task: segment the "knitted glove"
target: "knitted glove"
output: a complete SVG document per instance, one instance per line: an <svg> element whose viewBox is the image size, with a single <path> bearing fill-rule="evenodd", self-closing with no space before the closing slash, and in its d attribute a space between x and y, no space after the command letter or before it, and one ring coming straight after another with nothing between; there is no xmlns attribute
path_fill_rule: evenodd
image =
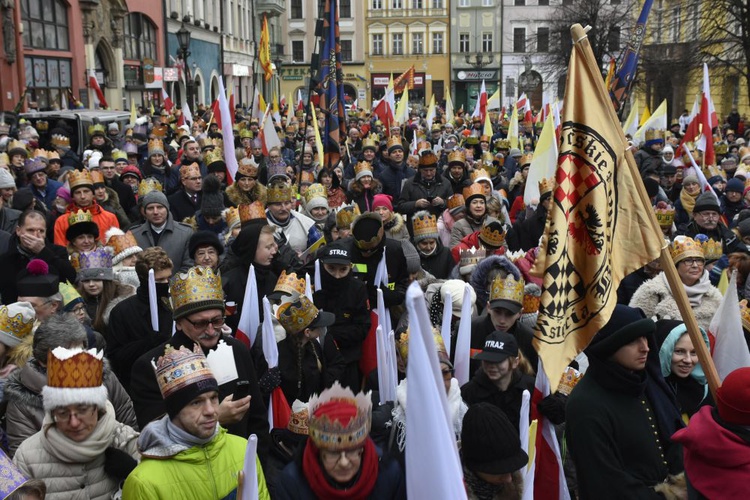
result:
<svg viewBox="0 0 750 500"><path fill-rule="evenodd" d="M554 425L559 425L565 422L565 409L567 401L567 396L558 392L548 396L537 404L537 408L539 412L550 420Z"/></svg>
<svg viewBox="0 0 750 500"><path fill-rule="evenodd" d="M261 390L264 394L269 394L277 387L281 384L281 378L280 371L279 367L269 369L259 380L258 383Z"/></svg>
<svg viewBox="0 0 750 500"><path fill-rule="evenodd" d="M128 476L137 466L137 461L127 453L119 449L112 447L108 447L105 451L105 458L104 469L107 474L118 481L125 480Z"/></svg>

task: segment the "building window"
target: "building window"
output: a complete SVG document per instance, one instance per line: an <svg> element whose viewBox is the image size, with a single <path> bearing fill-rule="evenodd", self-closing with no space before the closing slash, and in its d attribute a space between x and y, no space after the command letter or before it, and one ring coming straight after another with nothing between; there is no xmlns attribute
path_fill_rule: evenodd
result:
<svg viewBox="0 0 750 500"><path fill-rule="evenodd" d="M423 54L424 50L423 43L423 33L414 33L412 36L412 54Z"/></svg>
<svg viewBox="0 0 750 500"><path fill-rule="evenodd" d="M304 62L304 41L292 41L292 62Z"/></svg>
<svg viewBox="0 0 750 500"><path fill-rule="evenodd" d="M514 3L515 6L525 6L525 0L515 0Z"/></svg>
<svg viewBox="0 0 750 500"><path fill-rule="evenodd" d="M609 52L616 52L620 50L620 36L621 32L619 27L615 27L613 26L608 34L608 48Z"/></svg>
<svg viewBox="0 0 750 500"><path fill-rule="evenodd" d="M403 55L403 34L397 33L392 35L392 53L395 55Z"/></svg>
<svg viewBox="0 0 750 500"><path fill-rule="evenodd" d="M655 32L654 37L657 44L662 42L662 24L663 14L661 10L657 10L655 14L656 14Z"/></svg>
<svg viewBox="0 0 750 500"><path fill-rule="evenodd" d="M133 13L124 17L124 59L141 60L148 58L156 60L156 31L155 27L147 17L139 13Z"/></svg>
<svg viewBox="0 0 750 500"><path fill-rule="evenodd" d="M24 46L42 49L57 50L69 50L67 10L66 4L61 0L53 0L49 6L49 0L20 0L23 31L23 42Z"/></svg>
<svg viewBox="0 0 750 500"><path fill-rule="evenodd" d="M571 5L573 4L573 0L562 0L562 5Z"/></svg>
<svg viewBox="0 0 750 500"><path fill-rule="evenodd" d="M482 0L482 6L485 7L493 7L494 5L494 0Z"/></svg>
<svg viewBox="0 0 750 500"><path fill-rule="evenodd" d="M697 4L693 4L688 7L688 18L690 25L690 33L689 35L690 39L697 39L699 35L699 8ZM737 31L738 34L742 31Z"/></svg>
<svg viewBox="0 0 750 500"><path fill-rule="evenodd" d="M302 19L303 17L302 0L291 0L290 11L290 15L291 19Z"/></svg>
<svg viewBox="0 0 750 500"><path fill-rule="evenodd" d="M432 50L433 54L443 54L443 33L433 33L432 38Z"/></svg>
<svg viewBox="0 0 750 500"><path fill-rule="evenodd" d="M513 33L513 52L520 53L526 52L526 28L514 28Z"/></svg>
<svg viewBox="0 0 750 500"><path fill-rule="evenodd" d="M459 52L466 53L470 52L470 35L467 33L460 33L459 36Z"/></svg>
<svg viewBox="0 0 750 500"><path fill-rule="evenodd" d="M493 37L492 33L483 33L482 36L482 51L486 53L492 52L493 50Z"/></svg>
<svg viewBox="0 0 750 500"><path fill-rule="evenodd" d="M32 57L24 57L26 84L29 89L30 99L37 102L40 110L49 109L55 105L62 106L62 94L71 87L71 61L67 59L60 59Z"/></svg>
<svg viewBox="0 0 750 500"><path fill-rule="evenodd" d="M471 0L459 0L458 5L460 7L469 7L470 1Z"/></svg>
<svg viewBox="0 0 750 500"><path fill-rule="evenodd" d="M392 0L392 8L395 9L402 9L403 7L402 0Z"/></svg>
<svg viewBox="0 0 750 500"><path fill-rule="evenodd" d="M343 62L350 62L353 60L352 49L352 40L344 40L340 40L341 50L341 58Z"/></svg>
<svg viewBox="0 0 750 500"><path fill-rule="evenodd" d="M681 30L681 10L679 6L673 9L672 13L671 36L671 40L674 44L680 42Z"/></svg>
<svg viewBox="0 0 750 500"><path fill-rule="evenodd" d="M383 8L383 0L372 0L372 9L375 10L382 10Z"/></svg>
<svg viewBox="0 0 750 500"><path fill-rule="evenodd" d="M383 34L372 34L372 54L374 55L383 56Z"/></svg>
<svg viewBox="0 0 750 500"><path fill-rule="evenodd" d="M340 0L339 5L339 18L351 18L351 0Z"/></svg>
<svg viewBox="0 0 750 500"><path fill-rule="evenodd" d="M435 9L442 9L444 4L443 5L443 0L432 0L432 8Z"/></svg>
<svg viewBox="0 0 750 500"><path fill-rule="evenodd" d="M412 0L412 9L418 10L419 9L423 9L423 1L421 0Z"/></svg>
<svg viewBox="0 0 750 500"><path fill-rule="evenodd" d="M539 0L538 3L539 6L549 6L549 0Z"/></svg>
<svg viewBox="0 0 750 500"><path fill-rule="evenodd" d="M544 27L544 28L541 27L537 29L537 52L543 52L541 53L549 52L549 28Z"/></svg>

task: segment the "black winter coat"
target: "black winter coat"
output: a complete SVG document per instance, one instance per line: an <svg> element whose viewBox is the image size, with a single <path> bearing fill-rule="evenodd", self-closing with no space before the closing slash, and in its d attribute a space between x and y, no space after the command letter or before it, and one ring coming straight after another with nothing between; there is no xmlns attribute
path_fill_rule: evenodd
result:
<svg viewBox="0 0 750 500"><path fill-rule="evenodd" d="M396 211L407 216L407 221L409 228L411 225L411 219L414 213L421 210L426 210L436 217L439 217L445 209L447 200L453 193L453 190L449 182L441 176L436 176L433 181L427 182L423 180L419 171L415 176L405 182L401 191ZM416 208L416 201L420 199L426 199L431 202L433 198L440 197L444 202L437 206L430 204L428 208Z"/></svg>
<svg viewBox="0 0 750 500"><path fill-rule="evenodd" d="M279 367L281 378L281 388L290 406L297 398L301 401L308 401L312 395L319 394L325 389L331 387L335 381L339 380L345 367L344 361L336 345L332 335L327 335L322 339L323 345L317 340L308 341L300 347L297 341L288 336L277 344L279 357ZM300 357L301 350L301 367L299 362Z"/></svg>
<svg viewBox="0 0 750 500"><path fill-rule="evenodd" d="M437 246L434 252L428 256L423 255L419 253L422 268L433 276L438 279L448 279L451 271L456 265L451 254L450 250L443 245L440 239L437 239Z"/></svg>
<svg viewBox="0 0 750 500"><path fill-rule="evenodd" d="M389 162L384 165L380 173L374 173L383 186L383 193L391 196L393 200L398 200L400 196L402 183L406 179L414 177L415 172L412 168L408 167L405 161L399 165L395 166Z"/></svg>
<svg viewBox="0 0 750 500"><path fill-rule="evenodd" d="M475 373L472 379L461 387L461 396L468 406L483 402L489 403L501 409L506 415L517 430L519 429L523 390L528 390L532 395L534 387L534 378L517 370L512 375L511 381L506 391L500 391L481 369Z"/></svg>
<svg viewBox="0 0 750 500"><path fill-rule="evenodd" d="M133 403L140 428L142 428L150 422L166 414L166 409L151 362L164 354L165 348L168 344L178 349L183 346L192 350L196 344L179 329L169 340L139 357L133 365L131 373L131 391L133 395ZM233 350L239 380L249 380L250 407L240 422L226 427L229 433L246 438L252 433L258 436L258 453L263 461L269 448L269 430L267 410L262 397L249 351L240 341L230 336L222 335L221 337ZM234 393L236 380L219 386L219 401ZM209 352L204 349L204 355Z"/></svg>
<svg viewBox="0 0 750 500"><path fill-rule="evenodd" d="M385 307L390 307L404 304L406 290L409 284L409 276L407 270L406 259L403 252L401 242L384 237L381 243L381 248L368 257L363 257L361 252L354 243L353 237L349 237L341 241L349 246L350 253L354 267L354 276L363 281L367 286L369 301L373 308L377 303L377 296L375 278L378 265L382 258L383 251L385 251L389 287L382 287Z"/></svg>
<svg viewBox="0 0 750 500"><path fill-rule="evenodd" d="M200 209L201 199L201 193L198 193L197 198L197 202L194 204L183 188L168 197L170 211L172 214L175 221L183 222L186 218L194 216L196 212Z"/></svg>
<svg viewBox="0 0 750 500"><path fill-rule="evenodd" d="M532 216L514 224L508 232L507 238L507 242L509 250L514 251L520 250L527 251L538 246L540 237L543 235L545 227L547 215L547 210L540 204L535 211Z"/></svg>

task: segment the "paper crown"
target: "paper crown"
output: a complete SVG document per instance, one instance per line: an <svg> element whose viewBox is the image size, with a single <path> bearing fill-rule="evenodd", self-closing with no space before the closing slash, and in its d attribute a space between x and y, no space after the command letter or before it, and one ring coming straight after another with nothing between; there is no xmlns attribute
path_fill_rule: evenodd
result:
<svg viewBox="0 0 750 500"><path fill-rule="evenodd" d="M4 344L9 347L13 347L21 343L22 340L32 332L35 318L35 311L30 303L26 302L17 302L7 305L0 305L0 343Z"/></svg>
<svg viewBox="0 0 750 500"><path fill-rule="evenodd" d="M516 280L513 275L509 274L504 278L498 275L493 280L490 287L489 301L491 302L497 300L505 300L516 303L522 306L524 299L524 283L523 279Z"/></svg>
<svg viewBox="0 0 750 500"><path fill-rule="evenodd" d="M689 257L698 258L705 258L701 245L692 238L685 236L676 236L670 247L670 253L675 264L677 264L684 259Z"/></svg>
<svg viewBox="0 0 750 500"><path fill-rule="evenodd" d="M117 228L111 228L106 233L106 245L112 249L114 256L112 261L114 266L118 264L127 257L134 255L142 251L142 249L138 244L134 236L130 231L124 232Z"/></svg>
<svg viewBox="0 0 750 500"><path fill-rule="evenodd" d="M524 314L533 314L538 312L540 305L542 297L526 293L523 295L522 312Z"/></svg>
<svg viewBox="0 0 750 500"><path fill-rule="evenodd" d="M415 213L412 219L413 234L413 238L415 242L431 238L435 239L439 238L438 226L437 225L437 220L435 216L426 211L420 211Z"/></svg>
<svg viewBox="0 0 750 500"><path fill-rule="evenodd" d="M462 195L465 201L467 201L473 197L480 196L484 197L485 195L484 187L477 183L473 183L468 186L464 187L462 191Z"/></svg>
<svg viewBox="0 0 750 500"><path fill-rule="evenodd" d="M40 157L29 158L25 160L24 165L24 171L29 177L38 172L43 172L47 167L46 154L44 160Z"/></svg>
<svg viewBox="0 0 750 500"><path fill-rule="evenodd" d="M4 451L0 450L0 474L3 478L0 481L0 498L4 499L17 498L30 498L34 495L10 496L18 490L29 481L29 478L25 477L18 467L12 461Z"/></svg>
<svg viewBox="0 0 750 500"><path fill-rule="evenodd" d="M163 192L163 188L161 183L157 179L150 177L140 181L138 188L138 194L139 198L143 197L152 191L156 191Z"/></svg>
<svg viewBox="0 0 750 500"><path fill-rule="evenodd" d="M153 126L151 133L152 136L160 139L164 139L166 136L169 129L168 125L162 124L157 124Z"/></svg>
<svg viewBox="0 0 750 500"><path fill-rule="evenodd" d="M113 252L111 247L99 247L92 251L79 253L78 258L78 277L79 281L90 280L107 280L111 281L114 277L112 269L113 263Z"/></svg>
<svg viewBox="0 0 750 500"><path fill-rule="evenodd" d="M87 170L77 171L79 170L73 170L69 172L67 180L68 180L69 188L71 193L76 189L80 187L86 187L93 188L93 180L89 171Z"/></svg>
<svg viewBox="0 0 750 500"><path fill-rule="evenodd" d="M648 141L664 140L666 130L656 129L650 129L645 131L645 140Z"/></svg>
<svg viewBox="0 0 750 500"><path fill-rule="evenodd" d="M222 148L217 147L212 150L205 153L204 157L204 161L207 167L215 163L224 162L224 154Z"/></svg>
<svg viewBox="0 0 750 500"><path fill-rule="evenodd" d="M201 177L201 173L199 165L196 163L190 163L192 164L182 165L179 170L181 179L188 179L194 177Z"/></svg>
<svg viewBox="0 0 750 500"><path fill-rule="evenodd" d="M304 195L305 202L308 203L315 198L321 198L325 199L327 205L328 194L327 189L324 185L315 183L310 185Z"/></svg>
<svg viewBox="0 0 750 500"><path fill-rule="evenodd" d="M294 271L288 274L283 269L273 291L286 293L296 298L305 294L306 283L305 279L298 277Z"/></svg>
<svg viewBox="0 0 750 500"><path fill-rule="evenodd" d="M370 149L377 150L377 143L375 139L368 136L362 140L362 149Z"/></svg>
<svg viewBox="0 0 750 500"><path fill-rule="evenodd" d="M88 128L88 132L90 136L101 135L106 135L106 129L104 125L100 123L92 125L91 124Z"/></svg>
<svg viewBox="0 0 750 500"><path fill-rule="evenodd" d="M240 217L239 209L234 207L229 207L222 212L222 216L227 225L230 230L239 225L242 221Z"/></svg>
<svg viewBox="0 0 750 500"><path fill-rule="evenodd" d="M102 173L98 170L92 170L90 172L92 180L95 186L98 184L105 184L105 181Z"/></svg>
<svg viewBox="0 0 750 500"><path fill-rule="evenodd" d="M355 174L355 178L360 178L363 176L368 175L372 177L372 166L370 162L364 161L360 161L355 165L354 170Z"/></svg>
<svg viewBox="0 0 750 500"><path fill-rule="evenodd" d="M339 229L350 229L352 224L356 217L360 215L359 205L355 204L350 205L345 205L340 207L336 213L336 227Z"/></svg>
<svg viewBox="0 0 750 500"><path fill-rule="evenodd" d="M242 224L243 223L256 219L266 219L265 207L263 205L261 201L255 201L249 204L240 204L238 208L239 217Z"/></svg>
<svg viewBox="0 0 750 500"><path fill-rule="evenodd" d="M19 140L12 140L8 143L7 148L8 154L12 157L13 155L20 154L24 155L28 158L28 151L24 142Z"/></svg>
<svg viewBox="0 0 750 500"><path fill-rule="evenodd" d="M510 141L509 139L499 139L495 141L495 147L498 149L507 149L509 150L511 146Z"/></svg>
<svg viewBox="0 0 750 500"><path fill-rule="evenodd" d="M673 224L675 217L676 211L674 207L665 203L665 206L658 206L654 207L654 211L658 222L660 227L667 228L671 228Z"/></svg>
<svg viewBox="0 0 750 500"><path fill-rule="evenodd" d="M70 212L68 216L68 221L69 227L81 223L93 223L93 216L91 212L80 209L76 212Z"/></svg>
<svg viewBox="0 0 750 500"><path fill-rule="evenodd" d="M56 147L70 148L70 138L66 136L57 134L53 134L51 137L51 144Z"/></svg>
<svg viewBox="0 0 750 500"><path fill-rule="evenodd" d="M10 161L7 153L5 152L0 152L0 166L5 166L9 165Z"/></svg>
<svg viewBox="0 0 750 500"><path fill-rule="evenodd" d="M519 161L519 165L523 167L523 166L532 164L531 163L533 158L533 154L524 154L526 155L522 155Z"/></svg>
<svg viewBox="0 0 750 500"><path fill-rule="evenodd" d="M267 184L272 184L274 180L283 179L286 183L289 179L286 172L286 165L282 162L266 162L267 174Z"/></svg>
<svg viewBox="0 0 750 500"><path fill-rule="evenodd" d="M198 139L198 143L202 150L209 148L214 148L218 147L223 149L223 139L219 138L211 138L204 136L199 138Z"/></svg>
<svg viewBox="0 0 750 500"><path fill-rule="evenodd" d="M396 341L396 347L400 356L404 363L408 362L409 338L410 332L408 326L398 337ZM441 332L433 325L431 334L432 333L437 352L447 354L447 352Z"/></svg>
<svg viewBox="0 0 750 500"><path fill-rule="evenodd" d="M403 146L402 141L400 136L390 136L387 141L387 148L389 151L394 147L401 147L403 150Z"/></svg>
<svg viewBox="0 0 750 500"><path fill-rule="evenodd" d="M254 134L252 130L247 129L243 129L241 130L240 131L240 139L249 138L251 139L254 138Z"/></svg>
<svg viewBox="0 0 750 500"><path fill-rule="evenodd" d="M252 159L248 158L243 158L239 163L238 172L237 170L238 178L243 177L257 178L258 174L258 167Z"/></svg>
<svg viewBox="0 0 750 500"><path fill-rule="evenodd" d="M438 162L438 158L431 149L427 149L420 154L419 161L419 168L429 168L436 167ZM427 147L431 144L427 142Z"/></svg>
<svg viewBox="0 0 750 500"><path fill-rule="evenodd" d="M723 246L721 241L714 240L702 234L697 234L695 237L696 242L699 244L702 250L704 258L709 261L714 261L720 259L723 254Z"/></svg>
<svg viewBox="0 0 750 500"><path fill-rule="evenodd" d="M177 350L171 345L167 344L164 354L152 363L162 397L166 399L188 385L199 384L203 381L211 381L215 380L206 358L197 342L192 351L183 345Z"/></svg>
<svg viewBox="0 0 750 500"><path fill-rule="evenodd" d="M309 409L307 403L304 403L298 400L295 400L292 405L291 410L291 414L287 429L292 432L299 435L309 435L309 430L308 424L309 420Z"/></svg>
<svg viewBox="0 0 750 500"><path fill-rule="evenodd" d="M472 172L470 176L472 184L482 180L486 181L491 182L488 172L484 169L477 169Z"/></svg>
<svg viewBox="0 0 750 500"><path fill-rule="evenodd" d="M170 290L170 296L173 314L175 320L194 313L212 309L224 310L224 295L220 276L214 273L211 268L203 266L194 266L184 273L178 273L172 279Z"/></svg>
<svg viewBox="0 0 750 500"><path fill-rule="evenodd" d="M554 178L543 178L538 182L538 186L540 194L540 197L544 195L553 191L554 187Z"/></svg>
<svg viewBox="0 0 750 500"><path fill-rule="evenodd" d="M450 165L455 164L459 164L464 166L466 161L465 154L462 150L455 150L450 152L448 156L448 164Z"/></svg>
<svg viewBox="0 0 750 500"><path fill-rule="evenodd" d="M281 203L291 201L292 197L292 190L290 185L284 182L282 183L275 183L267 187L267 203Z"/></svg>
<svg viewBox="0 0 750 500"><path fill-rule="evenodd" d="M486 250L479 248L471 248L469 249L464 249L460 251L459 259L459 263L460 267L468 266L472 265L476 265L482 260L486 257Z"/></svg>
<svg viewBox="0 0 750 500"><path fill-rule="evenodd" d="M157 138L148 140L148 153L150 157L153 154L164 154L164 150L163 141Z"/></svg>
<svg viewBox="0 0 750 500"><path fill-rule="evenodd" d="M743 299L743 300L739 302L741 316L743 328L746 332L750 332L750 308L748 308L748 303L747 299Z"/></svg>
<svg viewBox="0 0 750 500"><path fill-rule="evenodd" d="M506 233L502 227L502 225L496 224L486 224L480 229L478 237L485 245L495 248L501 248L505 243L506 237Z"/></svg>
<svg viewBox="0 0 750 500"><path fill-rule="evenodd" d="M33 158L37 158L41 160L45 163L49 162L48 161L48 153L46 150L39 148L34 151Z"/></svg>
<svg viewBox="0 0 750 500"><path fill-rule="evenodd" d="M565 395L569 395L577 384L582 379L583 375L579 371L572 367L568 366L565 371L562 375L560 381L558 385L558 391Z"/></svg>
<svg viewBox="0 0 750 500"><path fill-rule="evenodd" d="M54 161L61 162L60 154L56 151L47 151L46 154L48 163L50 163Z"/></svg>
<svg viewBox="0 0 750 500"><path fill-rule="evenodd" d="M44 409L48 412L56 408L77 404L93 404L101 408L105 407L108 396L107 390L103 383L103 351L97 352L95 348L87 351L80 349L69 349L62 347L58 347L48 352L47 363L47 385L43 387L42 392Z"/></svg>
<svg viewBox="0 0 750 500"><path fill-rule="evenodd" d="M72 310L71 306L75 303L82 303L83 300L80 294L74 286L67 282L60 282L59 287L59 292L62 296L63 300L63 306L66 311Z"/></svg>
<svg viewBox="0 0 750 500"><path fill-rule="evenodd" d="M325 390L319 395L312 396L308 405L309 409L308 428L310 438L318 449L329 451L338 451L349 450L362 446L368 437L371 425L372 404L370 392L354 394L350 389L342 387L337 380L331 388ZM343 407L351 407L352 412L343 412L346 416L342 417L339 410ZM354 417L348 418L349 413L354 413Z"/></svg>
<svg viewBox="0 0 750 500"><path fill-rule="evenodd" d="M301 332L311 324L319 314L318 308L303 293L293 302L288 302L281 305L277 311L277 315L279 322L288 333L292 334Z"/></svg>
<svg viewBox="0 0 750 500"><path fill-rule="evenodd" d="M465 208L465 200L463 194L454 194L448 198L447 203L447 209L451 211L458 208Z"/></svg>

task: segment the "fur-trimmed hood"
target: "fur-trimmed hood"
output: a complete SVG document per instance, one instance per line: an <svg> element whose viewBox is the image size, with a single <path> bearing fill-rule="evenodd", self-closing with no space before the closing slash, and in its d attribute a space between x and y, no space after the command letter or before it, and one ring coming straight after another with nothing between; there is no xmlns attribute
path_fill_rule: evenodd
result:
<svg viewBox="0 0 750 500"><path fill-rule="evenodd" d="M393 236L399 235L404 227L405 223L400 213L394 212L392 218L388 222L389 225L393 220L393 224L388 228L384 223L384 229Z"/></svg>
<svg viewBox="0 0 750 500"><path fill-rule="evenodd" d="M503 269L517 280L521 279L521 274L518 268L505 256L492 255L479 262L479 263L472 273L470 283L477 295L476 303L483 308L489 297L486 280L493 269Z"/></svg>
<svg viewBox="0 0 750 500"><path fill-rule="evenodd" d="M226 188L225 192L231 203L238 207L241 204L248 204L254 201L261 201L265 206L267 199L267 188L258 182L257 181L251 192L250 196L240 190L236 183Z"/></svg>

